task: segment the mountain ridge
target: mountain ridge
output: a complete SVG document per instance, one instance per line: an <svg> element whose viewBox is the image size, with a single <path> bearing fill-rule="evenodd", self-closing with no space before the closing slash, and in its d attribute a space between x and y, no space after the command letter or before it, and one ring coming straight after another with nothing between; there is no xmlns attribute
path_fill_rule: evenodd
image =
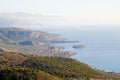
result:
<svg viewBox="0 0 120 80"><path fill-rule="evenodd" d="M54 41L55 42L60 42L67 41L59 35L58 34L54 34L41 31L37 31L28 29L18 28L11 27L9 28L0 28L0 49L5 50L6 52L6 50L11 52L12 50L12 52L21 53L29 55L47 56L56 56L69 57L73 55L75 55L75 53L70 51L65 51L61 50L64 49L60 46L52 48L51 47Z"/></svg>

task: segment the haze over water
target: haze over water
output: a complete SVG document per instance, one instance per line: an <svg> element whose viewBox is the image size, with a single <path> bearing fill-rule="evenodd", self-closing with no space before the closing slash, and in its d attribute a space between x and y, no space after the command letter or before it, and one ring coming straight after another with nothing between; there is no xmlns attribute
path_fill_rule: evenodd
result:
<svg viewBox="0 0 120 80"><path fill-rule="evenodd" d="M107 71L113 71L120 72L120 41L120 28L116 26L111 26L113 27L107 26L82 26L80 27L65 27L53 28L49 28L49 32L60 34L60 35L68 40L79 40L82 42L80 43L73 43L59 44L56 45L60 45L65 46L65 49L73 51L77 53L78 54L72 57L87 64L98 69L104 70ZM88 47L85 48L83 49L73 49L72 46L77 44L82 44Z"/></svg>
<svg viewBox="0 0 120 80"><path fill-rule="evenodd" d="M68 40L81 40L83 45L87 46L86 48L82 49L73 49L71 46L75 45L73 44L58 44L61 45L65 45L67 50L71 50L77 53L78 54L72 57L83 62L89 65L103 70L120 72L120 36L120 26L104 26L107 25L120 25L120 0L1 0L0 3L0 26L5 27L12 26L24 28L29 28L37 30L41 30L59 34ZM76 25L98 25L100 26L80 26L74 27ZM53 27L46 27L41 25L51 26L55 26ZM29 25L27 26L22 26L24 25ZM72 25L73 25L73 27L69 27Z"/></svg>

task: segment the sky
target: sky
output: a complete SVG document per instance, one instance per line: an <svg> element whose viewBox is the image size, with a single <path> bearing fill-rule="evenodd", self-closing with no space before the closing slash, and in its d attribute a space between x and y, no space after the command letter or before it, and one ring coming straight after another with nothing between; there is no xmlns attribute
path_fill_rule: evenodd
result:
<svg viewBox="0 0 120 80"><path fill-rule="evenodd" d="M60 25L60 24L67 25L91 25L100 24L105 25L103 24L114 25L120 25L120 0L0 0L0 13L12 13L21 12L29 14L40 14L48 16L59 16L58 19L54 20L56 25L57 24Z"/></svg>

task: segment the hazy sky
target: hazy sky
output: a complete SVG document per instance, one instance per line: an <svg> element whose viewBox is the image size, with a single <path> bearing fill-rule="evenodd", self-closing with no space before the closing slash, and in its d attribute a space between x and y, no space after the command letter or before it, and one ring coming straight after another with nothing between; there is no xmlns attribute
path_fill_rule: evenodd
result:
<svg viewBox="0 0 120 80"><path fill-rule="evenodd" d="M40 14L52 16L59 16L61 17L61 21L59 18L58 22L64 24L69 24L74 25L85 24L89 25L90 24L107 24L120 25L120 0L0 0L0 13L9 13L20 12L36 14Z"/></svg>

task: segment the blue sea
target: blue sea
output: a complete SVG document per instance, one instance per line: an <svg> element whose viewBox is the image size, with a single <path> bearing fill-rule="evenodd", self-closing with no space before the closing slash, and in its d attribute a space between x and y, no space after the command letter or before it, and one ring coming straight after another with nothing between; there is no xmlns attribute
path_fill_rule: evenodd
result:
<svg viewBox="0 0 120 80"><path fill-rule="evenodd" d="M52 33L59 34L63 37L67 39L68 40L79 40L82 42L78 43L74 43L56 44L59 45L63 45L65 46L65 50L69 50L78 53L74 56L71 57L74 58L89 65L90 66L101 70L110 71L120 72L120 26L78 26L76 27L59 27L51 28L49 27L48 31ZM76 49L72 48L73 45L77 45L75 44L82 44L88 47L80 49Z"/></svg>

